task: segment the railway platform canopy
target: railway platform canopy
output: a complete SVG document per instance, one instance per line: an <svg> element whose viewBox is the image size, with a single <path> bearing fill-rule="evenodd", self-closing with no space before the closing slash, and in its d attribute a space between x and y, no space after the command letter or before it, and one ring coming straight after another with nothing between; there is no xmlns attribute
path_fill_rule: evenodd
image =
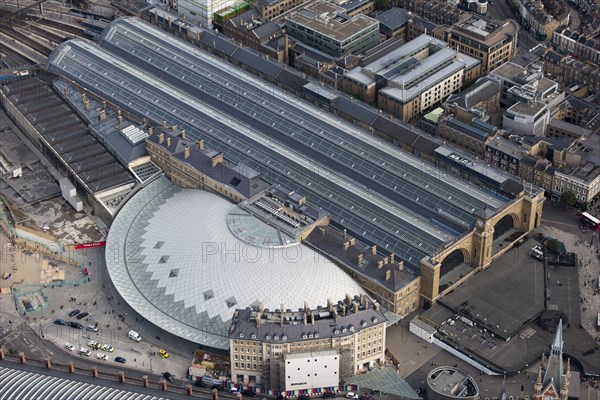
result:
<svg viewBox="0 0 600 400"><path fill-rule="evenodd" d="M126 17L113 21L99 38L99 46L87 41L75 39L61 44L48 58L48 71L71 80L133 114L157 124L167 122L185 130L187 136L196 140L203 139L208 147L223 152L231 161L248 165L261 173L265 179L306 196L309 202L329 215L334 224L347 228L349 232L377 245L381 251L394 254L414 271L418 271L420 259L443 250L445 245L472 230L478 210L496 211L505 206L508 201L453 176L420 159L264 82L256 77L200 50L136 18Z"/></svg>

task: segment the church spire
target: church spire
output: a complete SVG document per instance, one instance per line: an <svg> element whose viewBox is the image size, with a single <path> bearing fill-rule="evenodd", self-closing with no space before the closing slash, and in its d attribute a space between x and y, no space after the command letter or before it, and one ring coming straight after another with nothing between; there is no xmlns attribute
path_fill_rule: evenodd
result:
<svg viewBox="0 0 600 400"><path fill-rule="evenodd" d="M554 340L552 345L551 352L552 355L556 354L558 355L562 355L563 342L562 337L562 318L559 322Z"/></svg>
<svg viewBox="0 0 600 400"><path fill-rule="evenodd" d="M563 366L563 358L562 319L559 321L555 337L552 344L549 358L548 358L543 380L543 385L547 385L552 378L557 386L556 389L559 390L562 385L564 369Z"/></svg>
<svg viewBox="0 0 600 400"><path fill-rule="evenodd" d="M542 384L542 369L541 364L539 368L538 367L538 372L536 381L534 386L535 394L536 398L540 396L541 396Z"/></svg>

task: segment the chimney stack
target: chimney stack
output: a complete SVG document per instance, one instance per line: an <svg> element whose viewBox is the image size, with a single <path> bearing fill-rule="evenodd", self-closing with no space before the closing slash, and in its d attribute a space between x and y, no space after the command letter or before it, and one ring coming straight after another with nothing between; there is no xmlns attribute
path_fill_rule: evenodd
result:
<svg viewBox="0 0 600 400"><path fill-rule="evenodd" d="M399 271L403 271L404 267L404 263L403 261L399 261L398 263L398 267Z"/></svg>
<svg viewBox="0 0 600 400"><path fill-rule="evenodd" d="M387 256L383 258L383 261L384 265L387 265L389 261L389 259Z"/></svg>
<svg viewBox="0 0 600 400"><path fill-rule="evenodd" d="M358 313L359 309L359 303L355 302L352 303L353 307L353 310L355 314Z"/></svg>
<svg viewBox="0 0 600 400"><path fill-rule="evenodd" d="M174 133L177 129L177 126L178 125L174 124L172 126L172 130Z"/></svg>
<svg viewBox="0 0 600 400"><path fill-rule="evenodd" d="M167 126L167 121L163 120L162 123L163 128L165 128L166 130Z"/></svg>
<svg viewBox="0 0 600 400"><path fill-rule="evenodd" d="M338 314L337 309L334 309L332 312L332 314L335 322L336 320L337 322Z"/></svg>
<svg viewBox="0 0 600 400"><path fill-rule="evenodd" d="M319 227L319 231L322 236L326 235L325 234L325 229L321 227Z"/></svg>
<svg viewBox="0 0 600 400"><path fill-rule="evenodd" d="M164 142L164 133L160 132L162 133L159 133L158 139L158 143L161 144Z"/></svg>
<svg viewBox="0 0 600 400"><path fill-rule="evenodd" d="M348 293L346 293L346 302L349 306L352 302L352 298L350 294Z"/></svg>
<svg viewBox="0 0 600 400"><path fill-rule="evenodd" d="M331 299L329 298L327 298L327 305L328 311L330 311L331 312L333 308L333 303Z"/></svg>
<svg viewBox="0 0 600 400"><path fill-rule="evenodd" d="M346 251L348 250L350 246L350 242L349 240L345 240L343 243L343 250Z"/></svg>
<svg viewBox="0 0 600 400"><path fill-rule="evenodd" d="M346 312L347 308L346 304L343 304L342 307L342 316L344 317L346 316Z"/></svg>
<svg viewBox="0 0 600 400"><path fill-rule="evenodd" d="M376 255L377 251L377 246L375 245L374 244L371 248L371 253L372 255Z"/></svg>
<svg viewBox="0 0 600 400"><path fill-rule="evenodd" d="M167 137L166 140L167 147L170 147L171 143L171 138L169 137Z"/></svg>
<svg viewBox="0 0 600 400"><path fill-rule="evenodd" d="M392 263L393 264L395 260L395 255L396 254L392 253L390 255L390 263Z"/></svg>
<svg viewBox="0 0 600 400"><path fill-rule="evenodd" d="M123 118L122 115L118 115L117 120L118 118L118 124L121 125L122 123Z"/></svg>
<svg viewBox="0 0 600 400"><path fill-rule="evenodd" d="M186 146L184 149L184 158L187 159L190 157L190 151L189 147Z"/></svg>
<svg viewBox="0 0 600 400"><path fill-rule="evenodd" d="M377 265L378 269L381 269L383 266L383 260L378 260Z"/></svg>
<svg viewBox="0 0 600 400"><path fill-rule="evenodd" d="M102 102L102 106L104 110L106 110L106 106L107 104L106 100L103 100Z"/></svg>
<svg viewBox="0 0 600 400"><path fill-rule="evenodd" d="M90 111L91 107L90 106L90 101L86 99L84 103L84 106L86 111Z"/></svg>
<svg viewBox="0 0 600 400"><path fill-rule="evenodd" d="M390 280L391 276L391 269L388 269L386 272L385 280L388 281Z"/></svg>
<svg viewBox="0 0 600 400"><path fill-rule="evenodd" d="M364 257L364 253L360 253L357 258L358 258L357 260L359 265L362 264Z"/></svg>
<svg viewBox="0 0 600 400"><path fill-rule="evenodd" d="M198 142L198 149L200 150L204 150L205 144L204 139L200 139Z"/></svg>
<svg viewBox="0 0 600 400"><path fill-rule="evenodd" d="M305 327L307 324L307 315L305 312L303 315L303 321Z"/></svg>
<svg viewBox="0 0 600 400"><path fill-rule="evenodd" d="M280 309L280 323L282 327L284 324L284 312L285 312L284 308L284 304L282 303L281 302Z"/></svg>
<svg viewBox="0 0 600 400"><path fill-rule="evenodd" d="M99 119L100 121L104 121L106 117L106 111L103 109L102 108L99 112Z"/></svg>
<svg viewBox="0 0 600 400"><path fill-rule="evenodd" d="M185 130L182 130L181 133L181 138L184 139L186 138L186 134Z"/></svg>
<svg viewBox="0 0 600 400"><path fill-rule="evenodd" d="M148 128L148 135L151 136L153 135L153 127L151 126L149 127Z"/></svg>
<svg viewBox="0 0 600 400"><path fill-rule="evenodd" d="M346 239L347 235L347 231L345 227L343 230L343 238Z"/></svg>
<svg viewBox="0 0 600 400"><path fill-rule="evenodd" d="M315 323L315 312L313 311L311 311L311 324L314 325Z"/></svg>

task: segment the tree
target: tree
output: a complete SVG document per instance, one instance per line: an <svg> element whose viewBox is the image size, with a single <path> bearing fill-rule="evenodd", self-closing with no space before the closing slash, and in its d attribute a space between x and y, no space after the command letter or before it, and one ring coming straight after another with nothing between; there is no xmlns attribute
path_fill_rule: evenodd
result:
<svg viewBox="0 0 600 400"><path fill-rule="evenodd" d="M577 200L576 199L574 192L570 190L566 190L561 196L561 201L566 205L570 207L574 206Z"/></svg>
<svg viewBox="0 0 600 400"><path fill-rule="evenodd" d="M388 10L390 7L389 0L376 0L375 3L375 8L378 10Z"/></svg>
<svg viewBox="0 0 600 400"><path fill-rule="evenodd" d="M545 244L546 248L551 251L557 254L561 252L563 246L561 242L555 239L548 239Z"/></svg>

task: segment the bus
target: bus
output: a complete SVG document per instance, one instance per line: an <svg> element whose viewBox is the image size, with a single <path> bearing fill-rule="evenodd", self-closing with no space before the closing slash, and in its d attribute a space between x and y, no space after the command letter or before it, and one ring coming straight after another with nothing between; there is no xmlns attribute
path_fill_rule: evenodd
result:
<svg viewBox="0 0 600 400"><path fill-rule="evenodd" d="M594 231L600 231L600 220L597 218L586 212L582 212L580 216L580 222Z"/></svg>

